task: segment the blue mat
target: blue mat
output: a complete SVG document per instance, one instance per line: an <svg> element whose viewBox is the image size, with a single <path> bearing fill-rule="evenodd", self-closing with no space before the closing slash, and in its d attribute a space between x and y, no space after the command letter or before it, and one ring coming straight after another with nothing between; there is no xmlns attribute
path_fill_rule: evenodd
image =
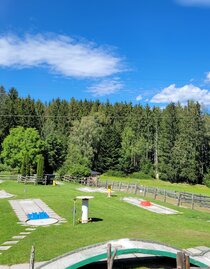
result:
<svg viewBox="0 0 210 269"><path fill-rule="evenodd" d="M28 219L31 220L46 219L50 218L49 217L49 216L46 212L42 211L44 212L32 212L31 214L27 214Z"/></svg>

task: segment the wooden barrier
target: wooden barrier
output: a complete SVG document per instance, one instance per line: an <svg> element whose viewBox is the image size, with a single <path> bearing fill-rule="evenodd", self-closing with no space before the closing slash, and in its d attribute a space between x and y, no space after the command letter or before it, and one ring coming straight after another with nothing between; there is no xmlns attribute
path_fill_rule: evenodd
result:
<svg viewBox="0 0 210 269"><path fill-rule="evenodd" d="M120 191L124 191L124 192L136 194L145 197L150 197L154 199L159 199L165 202L169 202L173 201L178 207L184 204L188 204L193 209L197 207L206 208L210 209L210 196L199 195L185 192L180 192L163 189L159 188L143 186L135 183L127 183L108 180L104 181L98 180L92 180L91 177L87 178L75 178L68 176L66 176L62 179L69 182L73 182L96 187L103 187L107 189L107 186L110 185L112 186L112 190Z"/></svg>

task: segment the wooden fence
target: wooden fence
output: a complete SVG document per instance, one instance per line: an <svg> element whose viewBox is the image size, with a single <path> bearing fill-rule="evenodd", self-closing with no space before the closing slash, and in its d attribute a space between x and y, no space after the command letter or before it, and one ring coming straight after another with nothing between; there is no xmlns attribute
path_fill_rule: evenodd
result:
<svg viewBox="0 0 210 269"><path fill-rule="evenodd" d="M17 180L19 183L23 183L28 184L28 183L37 184L39 183L46 184L46 178L40 178L35 175L31 176L25 176L19 175L17 176Z"/></svg>
<svg viewBox="0 0 210 269"><path fill-rule="evenodd" d="M6 175L0 174L0 179L3 180L9 180L7 179L12 180L17 180L17 175Z"/></svg>
<svg viewBox="0 0 210 269"><path fill-rule="evenodd" d="M131 193L145 197L156 199L160 200L164 202L173 203L179 206L189 205L192 209L200 207L201 208L206 208L210 209L210 196L206 196L199 194L194 194L186 192L181 192L152 187L149 187L133 183L126 183L107 180L106 181L102 181L98 179L88 178L73 178L69 176L65 176L63 180L82 184L90 186L108 188L108 185L111 185L111 189L117 191L122 191L127 193Z"/></svg>
<svg viewBox="0 0 210 269"><path fill-rule="evenodd" d="M144 186L139 184L131 183L118 182L109 180L105 181L101 181L96 177L81 177L63 176L62 180L70 182L78 183L90 186L101 187L108 188L108 185L111 185L112 190L121 191L128 193L133 193L145 197L156 199L166 202L173 203L179 206L183 206L186 205L191 207L192 209L197 208L205 208L210 209L210 196L206 196L199 194L194 194L186 192L181 192L169 190L158 188ZM18 182L28 183L32 183L36 184L40 181L34 176L24 177L16 175L0 175L0 179L5 179L18 180ZM58 179L57 175L54 179Z"/></svg>

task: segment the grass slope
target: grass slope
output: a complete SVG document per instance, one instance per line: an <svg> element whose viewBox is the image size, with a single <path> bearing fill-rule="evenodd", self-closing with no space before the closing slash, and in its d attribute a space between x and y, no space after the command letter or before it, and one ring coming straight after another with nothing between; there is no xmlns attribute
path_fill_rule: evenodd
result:
<svg viewBox="0 0 210 269"><path fill-rule="evenodd" d="M184 183L170 183L169 181L165 181L152 179L138 179L126 177L116 177L101 175L100 178L100 180L104 181L108 180L111 181L115 181L127 183L132 183L139 184L144 186L161 188L164 189L168 190L172 190L176 191L193 193L198 194L206 195L210 196L210 188L206 187L205 185L201 185L197 184L198 185L191 185Z"/></svg>
<svg viewBox="0 0 210 269"><path fill-rule="evenodd" d="M79 186L78 185L67 183L65 185L57 187L49 186L41 186L27 185L27 192L24 192L24 185L11 181L6 181L0 185L0 188L17 195L15 199L30 198L40 198L52 208L57 213L61 216L66 218L68 222L59 226L39 227L24 239L10 249L4 252L0 257L0 264L11 264L28 262L32 243L36 248L36 261L48 260L52 258L77 248L112 239L123 238L135 238L156 241L182 248L186 248L201 245L205 245L210 247L210 223L206 221L210 219L209 213L194 211L182 208L177 208L184 214L174 215L159 215L123 202L121 198L127 194L118 192L113 198L107 198L105 194L97 193L93 194L95 198L90 201L90 217L95 218L101 218L101 221L85 224L72 225L72 218L73 198L83 193L75 189ZM1 244L20 232L25 230L25 228L17 224L17 218L7 200L0 198L0 244ZM81 217L81 201L77 201L76 205L77 209L77 218ZM177 209L175 206L167 205L169 207Z"/></svg>

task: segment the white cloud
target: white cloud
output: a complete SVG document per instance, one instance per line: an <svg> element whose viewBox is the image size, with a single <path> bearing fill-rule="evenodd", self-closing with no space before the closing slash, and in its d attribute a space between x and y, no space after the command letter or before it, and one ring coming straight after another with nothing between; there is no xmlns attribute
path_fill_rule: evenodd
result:
<svg viewBox="0 0 210 269"><path fill-rule="evenodd" d="M138 101L142 100L142 96L140 95L139 94L136 98L136 101Z"/></svg>
<svg viewBox="0 0 210 269"><path fill-rule="evenodd" d="M176 2L182 5L189 6L205 7L210 7L210 0L176 0Z"/></svg>
<svg viewBox="0 0 210 269"><path fill-rule="evenodd" d="M210 72L207 72L206 75L205 82L208 83L210 82Z"/></svg>
<svg viewBox="0 0 210 269"><path fill-rule="evenodd" d="M34 35L36 36L28 35L22 38L12 35L4 35L0 37L0 67L7 67L23 69L23 68L42 67L46 67L55 73L63 75L67 77L86 78L98 78L112 75L122 71L122 63L120 58L114 55L107 49L98 46L90 42L80 42L69 37L65 36L60 36Z"/></svg>
<svg viewBox="0 0 210 269"><path fill-rule="evenodd" d="M88 92L92 93L94 97L95 96L103 96L107 95L112 94L123 88L124 85L116 78L114 79L109 80L107 79L102 81L96 84L91 86L88 88Z"/></svg>
<svg viewBox="0 0 210 269"><path fill-rule="evenodd" d="M192 100L197 101L205 105L210 105L210 93L207 89L202 89L191 84L178 88L175 84L173 84L168 87L164 88L161 92L155 95L150 101L151 102L156 103L160 103L179 102L185 104L188 100Z"/></svg>

